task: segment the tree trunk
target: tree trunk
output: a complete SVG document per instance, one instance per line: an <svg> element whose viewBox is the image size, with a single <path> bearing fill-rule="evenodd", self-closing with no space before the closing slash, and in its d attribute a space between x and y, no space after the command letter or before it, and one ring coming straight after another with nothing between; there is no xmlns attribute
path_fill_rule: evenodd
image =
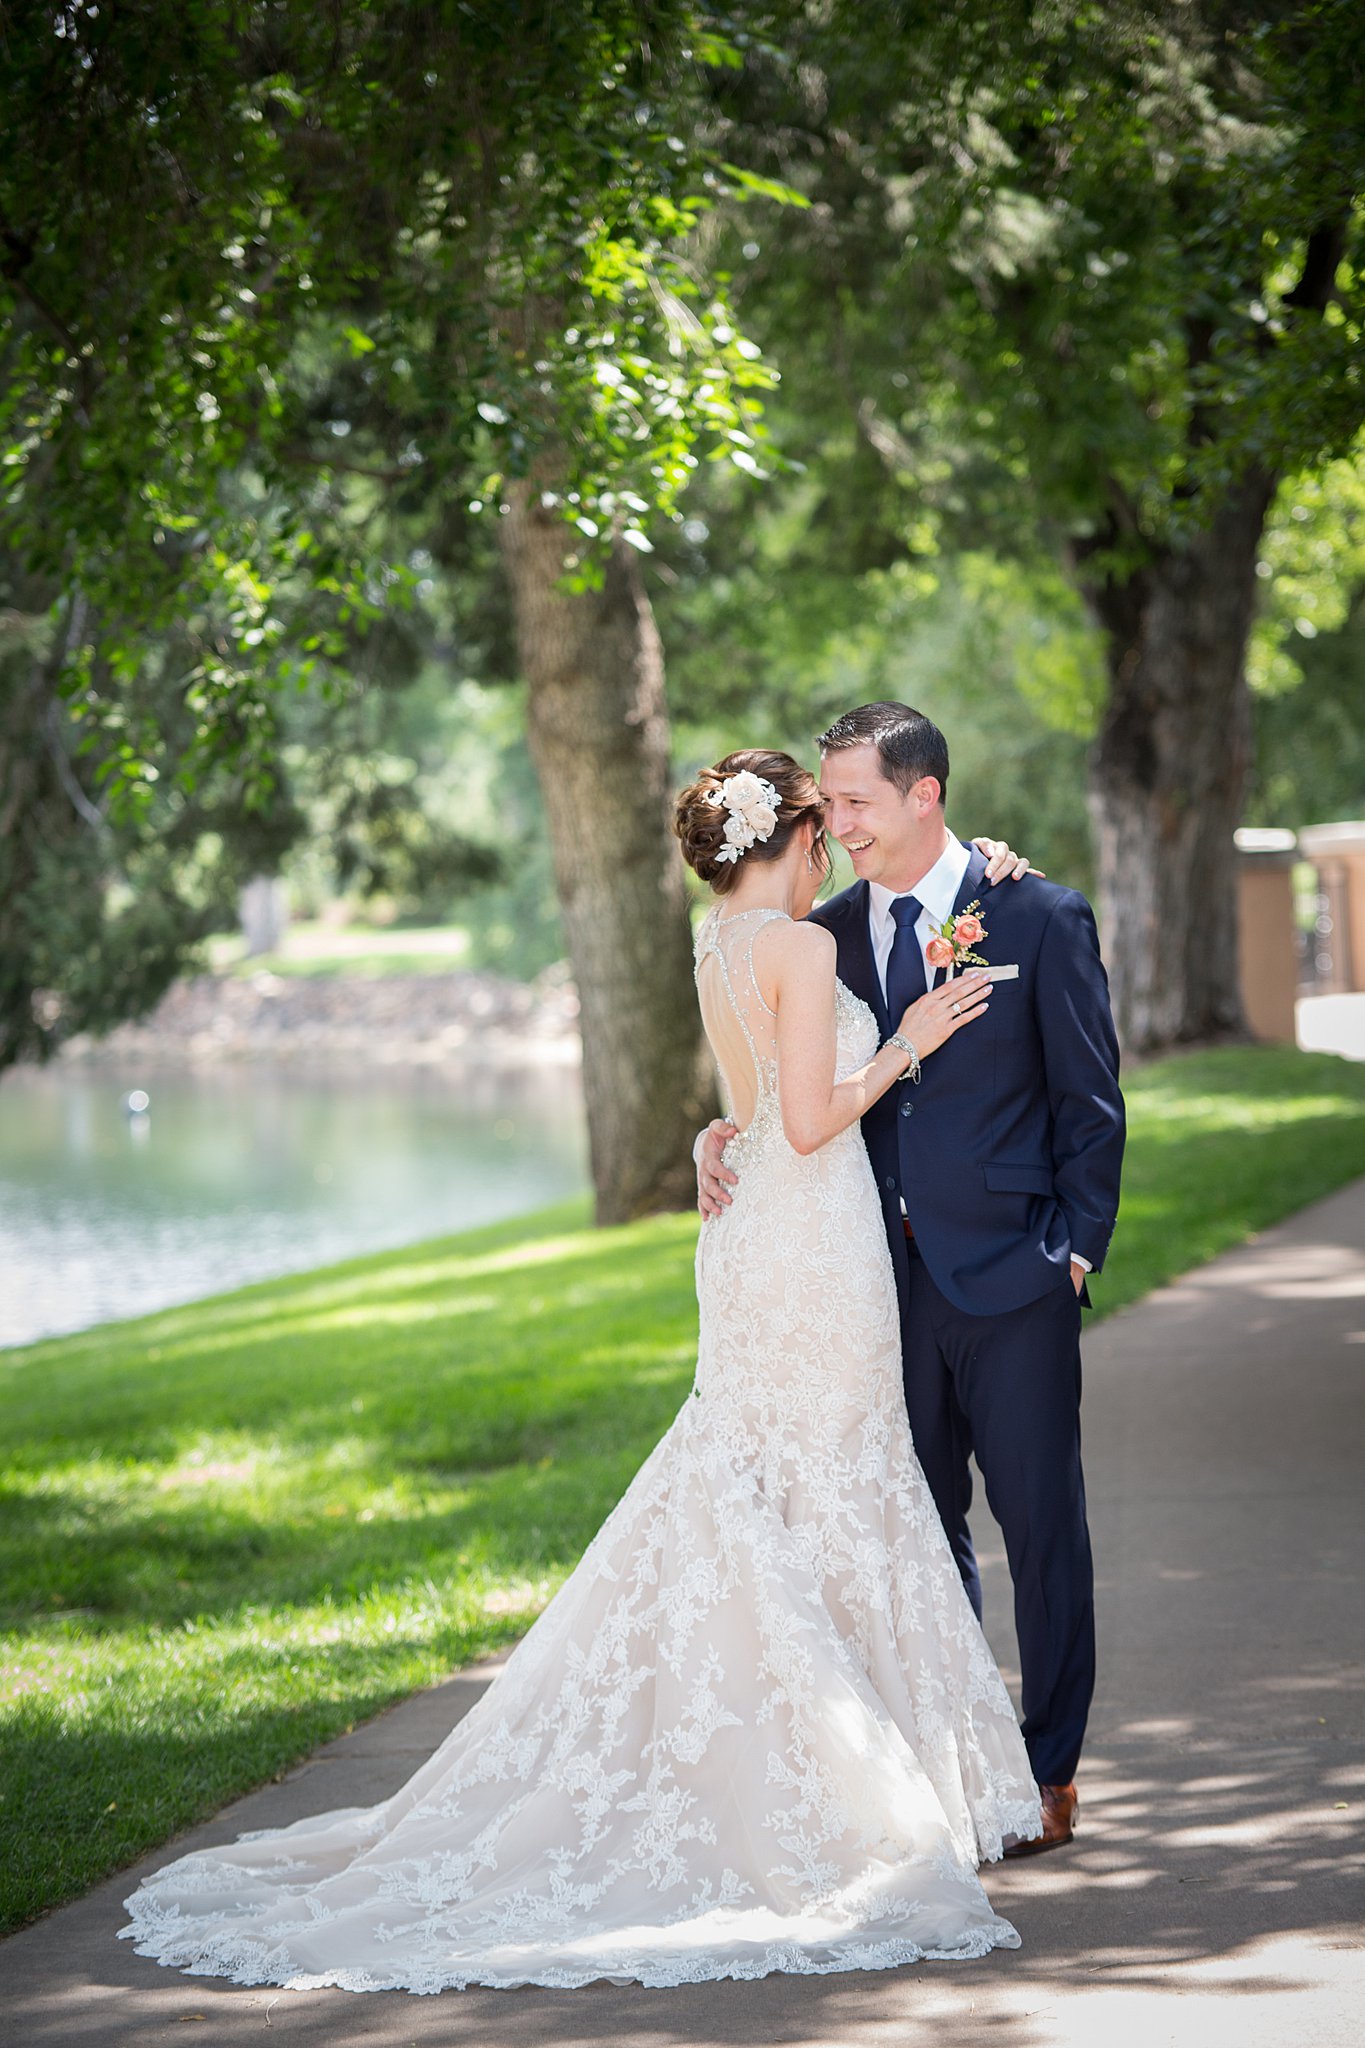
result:
<svg viewBox="0 0 1365 2048"><path fill-rule="evenodd" d="M1235 831L1240 822L1252 738L1244 662L1255 602L1255 562L1275 483L1257 472L1230 493L1212 522L1182 545L1166 547L1126 578L1081 579L1086 597L1105 634L1110 695L1091 761L1090 800L1097 841L1098 909L1120 1036L1137 1053L1245 1034L1238 974Z"/></svg>
<svg viewBox="0 0 1365 2048"><path fill-rule="evenodd" d="M561 517L542 509L530 485L518 485L499 529L513 596L520 660L529 685L529 745L543 799L572 970L579 993L589 1142L598 1222L615 1223L657 1210L690 1206L696 1197L691 1138L714 1111L714 1083L697 1010L682 864L671 832L667 719L661 645L634 551L620 544L612 551L602 589L570 593L559 588L571 537Z"/></svg>
<svg viewBox="0 0 1365 2048"><path fill-rule="evenodd" d="M0 1074L21 1058L43 1058L55 1047L60 1006L54 991L35 989L33 978L32 890L40 849L57 858L85 823L100 823L67 758L53 680L66 646L49 647L46 623L53 596L51 588L7 560L3 584L12 603L0 619L0 861ZM65 636L79 635L86 621L83 601L75 595L68 608Z"/></svg>

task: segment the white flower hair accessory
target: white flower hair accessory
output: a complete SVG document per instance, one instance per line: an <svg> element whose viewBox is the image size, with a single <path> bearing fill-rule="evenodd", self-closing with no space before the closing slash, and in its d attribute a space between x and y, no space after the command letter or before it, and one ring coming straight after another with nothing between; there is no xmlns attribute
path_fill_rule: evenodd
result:
<svg viewBox="0 0 1365 2048"><path fill-rule="evenodd" d="M714 807L723 807L728 813L724 830L726 843L715 856L719 862L736 863L742 854L757 842L767 842L775 829L781 804L779 793L771 783L750 771L743 771L724 780L719 789L710 791L707 798Z"/></svg>

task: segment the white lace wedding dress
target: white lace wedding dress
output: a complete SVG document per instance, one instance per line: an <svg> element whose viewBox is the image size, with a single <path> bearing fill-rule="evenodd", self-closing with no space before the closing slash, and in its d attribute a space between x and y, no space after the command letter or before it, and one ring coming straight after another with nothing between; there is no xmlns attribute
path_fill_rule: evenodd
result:
<svg viewBox="0 0 1365 2048"><path fill-rule="evenodd" d="M753 940L769 915L710 915L698 936L698 960L715 953L759 1076L757 1113L727 1153L742 1174L731 1208L702 1229L697 1257L700 1339L696 1382L683 1408L569 1578L480 1701L411 1780L381 1806L328 1813L170 1863L127 1901L138 1951L186 1971L257 1984L431 1993L465 1984L575 1986L603 1977L661 1987L708 1979L888 1967L925 1958L971 1958L1019 1939L989 1905L974 1866L1000 1854L1002 1833L1038 1834L1038 1801L1008 1695L966 1599L914 1454L904 1411L893 1279L873 1179L856 1125L810 1157L793 1152L780 1126L773 1022L752 975ZM878 1043L872 1013L838 988L839 1071L861 1066Z"/></svg>

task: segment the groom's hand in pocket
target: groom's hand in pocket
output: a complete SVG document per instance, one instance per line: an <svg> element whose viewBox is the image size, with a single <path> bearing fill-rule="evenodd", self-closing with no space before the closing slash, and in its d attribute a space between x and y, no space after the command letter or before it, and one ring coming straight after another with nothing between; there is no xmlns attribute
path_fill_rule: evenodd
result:
<svg viewBox="0 0 1365 2048"><path fill-rule="evenodd" d="M723 1147L737 1132L737 1127L726 1119L714 1119L700 1135L694 1150L698 1176L698 1207L703 1218L710 1219L719 1216L732 1200L729 1189L738 1185L738 1176L723 1163Z"/></svg>

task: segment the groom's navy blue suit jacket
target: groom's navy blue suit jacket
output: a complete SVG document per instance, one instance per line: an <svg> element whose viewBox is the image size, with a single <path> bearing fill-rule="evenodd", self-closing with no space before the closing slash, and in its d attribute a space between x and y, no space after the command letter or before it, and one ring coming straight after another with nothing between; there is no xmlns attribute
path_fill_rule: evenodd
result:
<svg viewBox="0 0 1365 2048"><path fill-rule="evenodd" d="M903 1269L907 1256L900 1211L902 1199L926 1268L945 1297L968 1314L999 1314L1018 1309L1067 1280L1073 1251L1100 1270L1116 1220L1126 1123L1118 1079L1118 1049L1093 915L1083 896L1036 877L992 888L983 882L985 859L974 848L955 910L978 898L987 935L976 949L991 965L1018 964L1019 979L995 984L986 1017L967 1025L924 1060L921 1082L894 1085L862 1120L863 1134L881 1193L893 1257ZM810 914L837 938L839 978L873 1009L885 1039L900 1021L889 1018L870 943L867 883L859 882Z"/></svg>

